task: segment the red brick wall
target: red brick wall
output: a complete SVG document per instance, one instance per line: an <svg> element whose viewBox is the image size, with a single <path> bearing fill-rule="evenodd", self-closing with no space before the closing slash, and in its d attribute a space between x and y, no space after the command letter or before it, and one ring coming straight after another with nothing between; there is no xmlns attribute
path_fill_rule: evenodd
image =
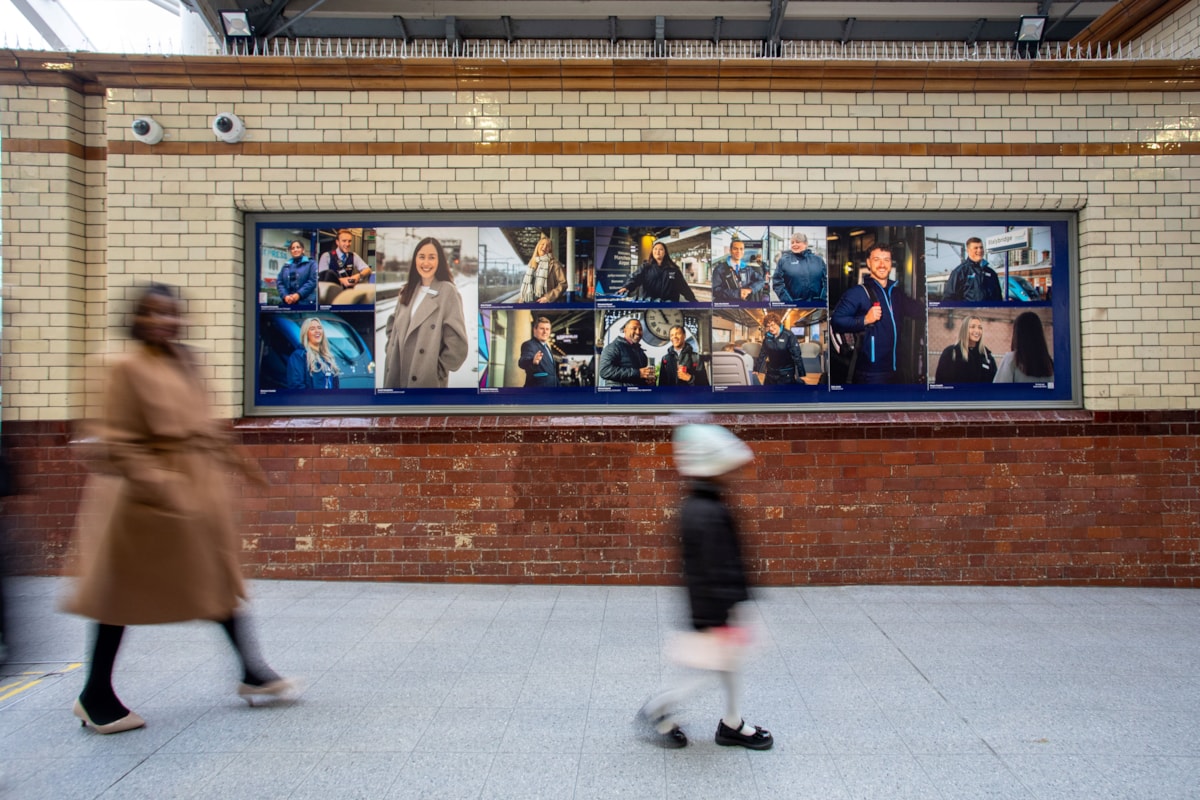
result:
<svg viewBox="0 0 1200 800"><path fill-rule="evenodd" d="M1200 415L1193 412L1104 413L1028 411L718 416L752 444L759 461L734 494L757 582L769 585L872 583L1053 583L1200 586L1197 482L1200 451ZM671 419L664 417L450 417L432 418L246 419L236 429L271 477L270 490L244 489L245 554L248 573L259 577L439 581L665 584L675 582L673 528L682 485L670 464ZM67 424L5 422L3 446L21 469L22 495L4 501L15 572L53 575L63 569L71 544L72 520L85 473L72 448Z"/></svg>

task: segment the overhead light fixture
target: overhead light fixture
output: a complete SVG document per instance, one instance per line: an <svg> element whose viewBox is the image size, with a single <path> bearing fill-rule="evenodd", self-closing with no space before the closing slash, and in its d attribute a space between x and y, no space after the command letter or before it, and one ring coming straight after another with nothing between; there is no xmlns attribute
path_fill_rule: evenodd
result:
<svg viewBox="0 0 1200 800"><path fill-rule="evenodd" d="M253 27L246 11L221 11L220 15L226 38L248 38L254 35Z"/></svg>
<svg viewBox="0 0 1200 800"><path fill-rule="evenodd" d="M1014 48L1017 54L1024 58L1036 58L1043 38L1048 17L1044 15L1029 15L1020 17Z"/></svg>

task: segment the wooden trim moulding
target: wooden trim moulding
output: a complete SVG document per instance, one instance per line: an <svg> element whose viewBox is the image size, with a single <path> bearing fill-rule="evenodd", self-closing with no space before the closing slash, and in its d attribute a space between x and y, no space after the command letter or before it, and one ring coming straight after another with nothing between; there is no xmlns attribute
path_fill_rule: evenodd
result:
<svg viewBox="0 0 1200 800"><path fill-rule="evenodd" d="M1121 0L1073 38L1071 44L1079 45L1098 44L1123 44L1133 41L1180 8L1187 4L1191 0Z"/></svg>
<svg viewBox="0 0 1200 800"><path fill-rule="evenodd" d="M707 91L994 92L1017 93L1132 91L1182 91L1200 88L1200 60L1128 61L1065 61L1041 60L969 63L865 61L711 61L679 62L663 60L593 61L521 61L449 59L367 59L256 57L145 56L0 50L0 85L64 85L85 93L102 93L109 89L332 90L537 91Z"/></svg>

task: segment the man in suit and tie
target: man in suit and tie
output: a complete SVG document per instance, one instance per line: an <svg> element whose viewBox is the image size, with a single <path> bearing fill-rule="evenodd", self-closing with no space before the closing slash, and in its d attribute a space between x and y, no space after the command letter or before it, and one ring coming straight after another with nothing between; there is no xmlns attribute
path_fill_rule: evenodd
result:
<svg viewBox="0 0 1200 800"><path fill-rule="evenodd" d="M533 327L533 338L522 343L518 365L526 372L525 387L555 387L559 385L557 366L550 348L551 321L545 317L538 317Z"/></svg>

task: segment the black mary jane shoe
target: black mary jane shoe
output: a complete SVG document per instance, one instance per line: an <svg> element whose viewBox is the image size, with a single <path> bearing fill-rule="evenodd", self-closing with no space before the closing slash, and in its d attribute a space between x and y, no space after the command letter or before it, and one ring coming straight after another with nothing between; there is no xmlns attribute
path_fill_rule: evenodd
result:
<svg viewBox="0 0 1200 800"><path fill-rule="evenodd" d="M658 726L666 720L663 715L651 716L644 706L637 715L637 720L646 732L644 736L658 746L665 749L679 749L687 746L689 740L679 726L675 725L665 733L658 732Z"/></svg>
<svg viewBox="0 0 1200 800"><path fill-rule="evenodd" d="M715 743L722 746L739 746L755 750L767 750L773 747L773 738L768 730L754 725L754 733L747 735L742 733L740 728L745 726L744 720L737 730L728 726L721 720L715 735Z"/></svg>
<svg viewBox="0 0 1200 800"><path fill-rule="evenodd" d="M688 740L682 729L675 725L671 730L664 734L658 734L658 742L659 746L665 749L679 749L687 746Z"/></svg>

